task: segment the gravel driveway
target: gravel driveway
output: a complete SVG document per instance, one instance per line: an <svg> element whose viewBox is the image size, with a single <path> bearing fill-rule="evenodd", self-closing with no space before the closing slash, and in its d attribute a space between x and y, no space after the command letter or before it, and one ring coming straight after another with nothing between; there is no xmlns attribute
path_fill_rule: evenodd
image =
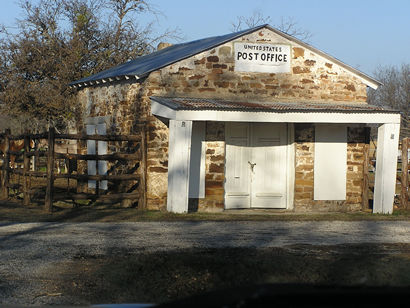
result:
<svg viewBox="0 0 410 308"><path fill-rule="evenodd" d="M254 247L258 248L279 247L296 244L333 245L352 243L410 243L410 222L396 221L361 221L347 222L343 221L293 222L256 221L252 222L146 222L100 223L0 223L0 303L17 304L44 304L57 302L37 301L41 296L41 279L55 264L72 260L80 254L95 255L114 255L126 252L136 253L189 248ZM16 293L23 296L16 298Z"/></svg>

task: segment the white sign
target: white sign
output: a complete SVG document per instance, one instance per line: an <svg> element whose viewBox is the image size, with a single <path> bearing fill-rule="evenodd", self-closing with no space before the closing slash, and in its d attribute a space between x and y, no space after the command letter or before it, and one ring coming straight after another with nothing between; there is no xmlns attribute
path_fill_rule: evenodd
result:
<svg viewBox="0 0 410 308"><path fill-rule="evenodd" d="M243 43L234 43L235 65L235 71L250 72L282 73L286 73L290 72L290 45L276 44Z"/></svg>

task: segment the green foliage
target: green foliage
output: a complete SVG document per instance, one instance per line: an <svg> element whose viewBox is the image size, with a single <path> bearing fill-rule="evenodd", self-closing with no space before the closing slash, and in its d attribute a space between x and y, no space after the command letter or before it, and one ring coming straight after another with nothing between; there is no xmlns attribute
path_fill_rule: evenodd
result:
<svg viewBox="0 0 410 308"><path fill-rule="evenodd" d="M6 113L19 121L23 127L32 129L35 121L38 131L50 125L64 129L68 122L73 120L78 116L74 94L74 90L69 87L69 83L152 51L155 43L162 37L171 35L175 32L168 31L158 37L153 37L152 23L142 27L136 22L139 14L154 13L147 1L141 0L25 0L20 3L24 16L17 24L17 31L10 32L3 26L0 35L0 98L2 113Z"/></svg>

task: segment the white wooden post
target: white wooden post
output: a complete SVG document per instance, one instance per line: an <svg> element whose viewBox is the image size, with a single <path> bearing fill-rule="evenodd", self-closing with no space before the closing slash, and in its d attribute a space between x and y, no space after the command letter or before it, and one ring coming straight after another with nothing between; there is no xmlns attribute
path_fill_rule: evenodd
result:
<svg viewBox="0 0 410 308"><path fill-rule="evenodd" d="M167 210L176 213L184 213L188 212L189 176L192 127L192 121L169 120L169 137L168 170L168 182L167 205Z"/></svg>
<svg viewBox="0 0 410 308"><path fill-rule="evenodd" d="M393 206L396 184L397 160L399 137L400 124L383 124L378 129L376 160L376 170L374 196L373 213L391 214L393 211Z"/></svg>

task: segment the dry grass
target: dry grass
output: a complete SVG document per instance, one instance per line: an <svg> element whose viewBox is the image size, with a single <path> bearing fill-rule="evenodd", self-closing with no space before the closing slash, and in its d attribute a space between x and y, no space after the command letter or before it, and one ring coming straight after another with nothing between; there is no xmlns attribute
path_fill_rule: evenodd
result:
<svg viewBox="0 0 410 308"><path fill-rule="evenodd" d="M242 210L226 211L219 213L199 213L177 214L159 211L140 211L134 208L126 208L98 205L84 205L73 208L71 204L57 203L53 213L46 213L43 209L42 205L37 205L33 204L27 207L22 206L21 202L13 201L0 201L0 221L23 222L120 222L147 221L199 221L203 220L218 221L322 221L337 220L348 221L371 220L410 220L410 210L395 210L393 215L389 215L373 214L369 212L339 213L298 213L269 210Z"/></svg>

